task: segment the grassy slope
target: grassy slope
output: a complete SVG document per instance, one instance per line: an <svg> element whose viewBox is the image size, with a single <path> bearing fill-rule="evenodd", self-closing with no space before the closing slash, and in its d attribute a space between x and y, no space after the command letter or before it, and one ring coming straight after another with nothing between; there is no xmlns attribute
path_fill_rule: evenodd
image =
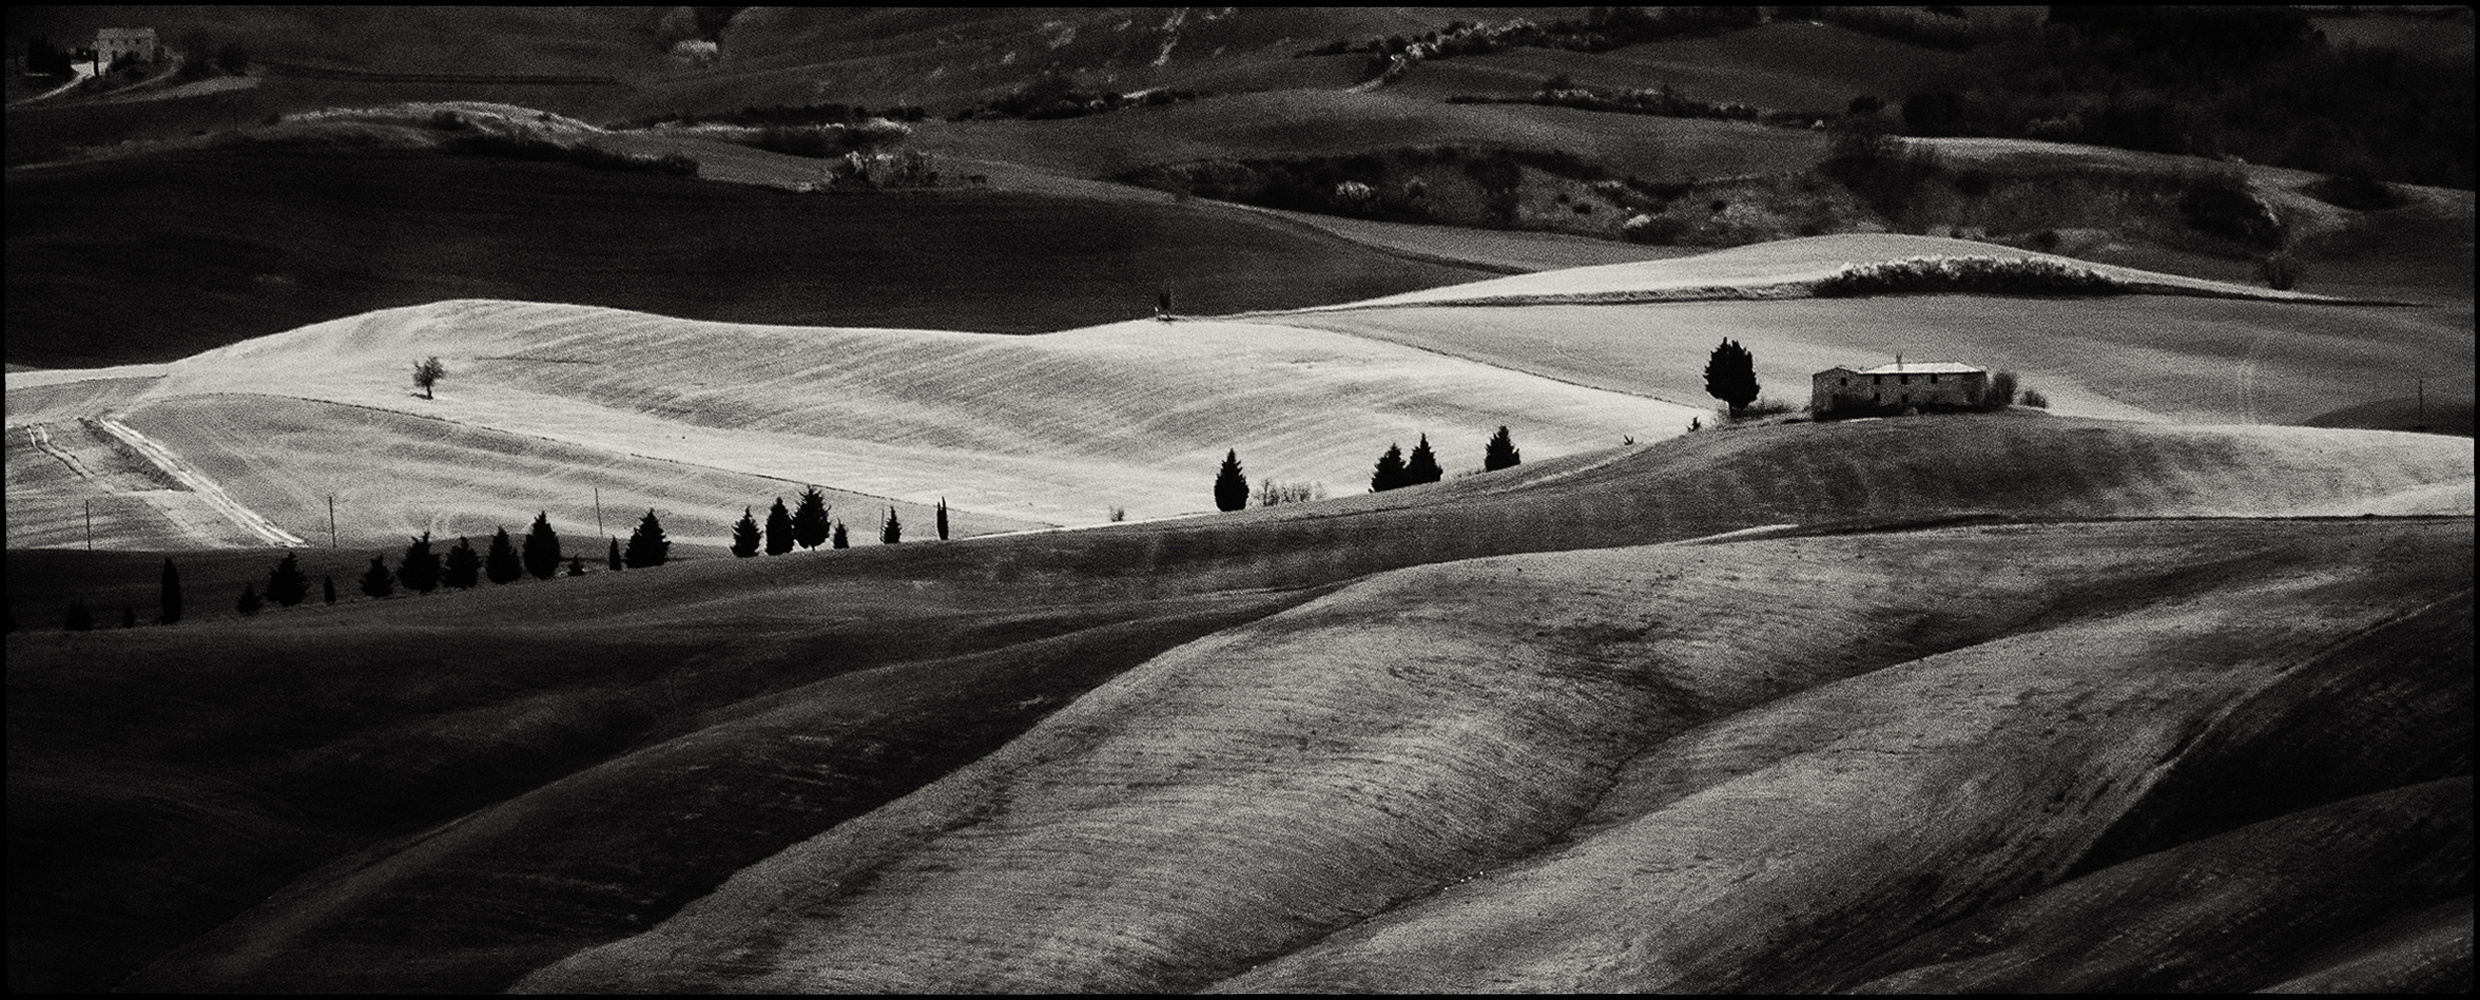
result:
<svg viewBox="0 0 2480 1000"><path fill-rule="evenodd" d="M41 366L167 360L253 336L375 308L476 296L596 303L707 319L1024 331L1064 328L1145 313L1162 282L1176 284L1186 310L1212 312L1341 301L1465 279L1476 272L1394 258L1245 217L1161 205L980 192L878 197L802 197L780 191L547 165L406 153L320 154L292 148L174 154L12 174L8 181L10 359ZM95 218L134 220L112 228L91 225Z"/></svg>
<svg viewBox="0 0 2480 1000"><path fill-rule="evenodd" d="M1636 544L1761 524L1992 510L2036 516L2334 513L2423 484L2461 483L2467 509L2470 454L2439 438L2371 432L2290 431L2275 436L2053 420L1994 418L1759 429L1697 436L1630 452L1536 461L1512 471L1402 491L1220 518L740 562L713 558L650 571L231 618L216 587L193 583L194 624L126 633L10 638L12 777L35 783L12 807L60 875L26 898L33 914L84 913L37 953L55 956L109 940L124 962L193 934L337 850L450 818L627 750L748 714L725 706L867 666L958 656L1124 622L1155 636L1200 607L1182 595L1244 594L1253 587L1309 587L1419 563L1517 551ZM412 948L437 984L518 975L582 925L625 934L705 889L754 850L817 830L758 824L751 834L695 838L701 850L565 854L585 879L639 887L535 907L521 888L491 904L539 914L532 945L460 938L461 918L426 916L436 880L531 841L543 828L523 824L444 843L446 869L382 869L361 882L348 864L303 887L325 903L278 906L237 934L277 933L324 957L296 967L287 950L230 965L251 948L203 947L186 972L300 986L332 970L396 968L395 960L334 962L329 946L370 958L413 925L440 929ZM153 910L131 902L162 837L199 835L201 816L168 801L138 840L86 845L44 834L86 810L117 808L123 789L204 782L273 801L244 819L281 828L224 869L191 872L197 888ZM677 841L675 823L705 832L774 794L730 782L700 784L709 805L605 816L577 835ZM762 726L663 753L723 752L776 730ZM967 699L977 686L934 672L906 688ZM430 670L402 670L410 649L454 648ZM1025 724L1060 701L1052 698L997 712ZM38 617L12 562L12 604L34 622ZM889 709L945 728L956 709ZM132 556L127 571L151 588L154 559ZM566 806L514 813L565 824ZM752 704L797 713L802 697ZM203 582L210 572L184 556L185 578ZM625 783L675 767L615 771ZM264 574L265 555L232 567ZM820 707L850 701L822 688ZM597 792L590 801L651 801ZM832 801L833 783L803 801Z"/></svg>
<svg viewBox="0 0 2480 1000"><path fill-rule="evenodd" d="M1030 337L938 332L737 326L576 307L469 301L355 317L234 346L170 366L168 377L106 402L77 397L51 419L108 408L133 411L133 425L188 451L284 523L324 522L323 494L356 482L378 508L359 512L383 525L485 522L559 498L562 526L571 526L591 466L632 467L632 455L926 502L945 495L954 506L1015 520L1096 523L1115 505L1140 518L1194 512L1208 505L1213 468L1236 446L1252 476L1354 488L1385 443L1431 433L1448 465L1477 466L1479 445L1500 424L1519 425L1539 458L1609 445L1626 433L1684 424L1687 410L1627 395L1590 390L1375 341L1289 327L1207 322L1135 323ZM691 540L718 540L712 520L780 488L716 483L717 488L631 500L631 506L706 503L681 530ZM307 413L193 401L228 393L292 395L455 422L440 423L337 407ZM558 485L530 473L543 446L486 429L582 444L602 458L560 453L571 472ZM451 368L438 401L420 400L402 380L405 358L436 354ZM11 421L38 419L37 403L60 372L10 376L27 397ZM316 457L292 457L287 435L320 443ZM463 454L495 474L457 471Z"/></svg>
<svg viewBox="0 0 2480 1000"><path fill-rule="evenodd" d="M2427 375L2433 397L2471 398L2470 299L2412 306L2346 306L2155 296L2060 299L1940 295L1836 300L1590 305L1465 306L1323 310L1293 314L1281 320L1378 337L1568 381L1710 407L1701 379L1702 360L1722 338L1736 339L1753 351L1766 394L1803 404L1816 370L1890 362L1897 353L1914 360L1956 360L2017 372L2062 412L2226 423L2299 422L2346 401L2396 398L2410 378ZM1512 277L1397 298L1460 298L1496 289L1514 297L1780 282L1826 272L1844 261L1913 254L2023 254L1968 241L1876 234L1787 241L1681 259Z"/></svg>
<svg viewBox="0 0 2480 1000"><path fill-rule="evenodd" d="M2052 880L2116 819L2144 803L2148 771L2183 763L2179 735L2359 629L2469 586L2467 524L2400 534L2391 527L2125 526L2096 547L2089 529L1907 535L1517 557L1395 573L1155 659L1049 719L1004 750L890 806L754 865L649 933L577 955L524 981L524 990L1179 990L1240 973L1406 901L1418 904L1224 984L1239 989L1699 989L1829 979L1913 933ZM2343 934L2455 892L2454 844L2415 826L2402 837L2367 831L2370 866L2334 870L2335 884L2411 899L2317 913L2294 936ZM2223 951L2164 949L2171 957L2247 980L2252 968ZM2419 672L2428 691L2455 690L2458 656L2440 651ZM2163 567L2207 560L2232 575L2165 575ZM2407 627L2414 642L2450 638L2450 622ZM2375 591L2390 599L2345 613L2343 595ZM1927 575L1952 582L1933 596L1903 582ZM2373 542L2411 561L2343 554Z"/></svg>

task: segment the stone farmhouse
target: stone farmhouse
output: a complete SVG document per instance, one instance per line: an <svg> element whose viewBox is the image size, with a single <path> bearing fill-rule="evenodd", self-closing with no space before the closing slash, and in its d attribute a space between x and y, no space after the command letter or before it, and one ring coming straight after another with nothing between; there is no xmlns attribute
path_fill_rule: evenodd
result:
<svg viewBox="0 0 2480 1000"><path fill-rule="evenodd" d="M104 28L97 31L93 49L100 61L108 66L126 52L139 60L152 62L160 59L160 50L156 30L150 27L135 28Z"/></svg>
<svg viewBox="0 0 2480 1000"><path fill-rule="evenodd" d="M1905 362L1899 358L1892 364L1860 370L1837 366L1814 374L1811 412L1900 410L1911 407L1963 408L1979 405L1988 385L1988 372L1983 368L1952 362Z"/></svg>

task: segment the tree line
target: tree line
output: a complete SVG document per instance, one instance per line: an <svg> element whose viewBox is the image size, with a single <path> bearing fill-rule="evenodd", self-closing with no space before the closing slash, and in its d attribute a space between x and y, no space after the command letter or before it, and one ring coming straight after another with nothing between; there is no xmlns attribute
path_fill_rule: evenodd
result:
<svg viewBox="0 0 2480 1000"><path fill-rule="evenodd" d="M1368 490L1374 493L1443 480L1445 474L1424 432L1408 457L1396 441L1377 459ZM1219 470L1213 488L1218 510L1228 512L1245 509L1251 496L1249 482L1235 448L1229 450ZM1482 472L1496 471L1521 464L1521 454L1504 424L1485 445ZM1322 497L1323 488L1311 489L1291 484L1275 484L1267 479L1257 493L1260 507Z"/></svg>

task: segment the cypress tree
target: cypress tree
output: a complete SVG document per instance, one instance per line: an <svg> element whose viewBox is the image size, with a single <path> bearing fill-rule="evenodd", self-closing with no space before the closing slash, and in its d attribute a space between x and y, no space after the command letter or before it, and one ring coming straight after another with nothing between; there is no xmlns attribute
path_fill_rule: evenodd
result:
<svg viewBox="0 0 2480 1000"><path fill-rule="evenodd" d="M384 564L384 555L374 555L371 565L360 580L360 588L365 595L375 598L383 598L392 594L394 587L394 577Z"/></svg>
<svg viewBox="0 0 2480 1000"><path fill-rule="evenodd" d="M449 551L443 567L442 582L447 586L463 589L471 589L480 582L481 557L471 548L469 538L460 536L459 543Z"/></svg>
<svg viewBox="0 0 2480 1000"><path fill-rule="evenodd" d="M308 583L305 575L298 568L295 555L288 551L275 567L271 569L264 594L265 598L283 607L296 606L308 597Z"/></svg>
<svg viewBox="0 0 2480 1000"><path fill-rule="evenodd" d="M503 585L518 580L524 573L523 565L506 529L500 527L484 559L484 576L496 585Z"/></svg>
<svg viewBox="0 0 2480 1000"><path fill-rule="evenodd" d="M835 525L832 537L832 548L837 549L845 549L849 547L849 539L847 529L843 522L838 521Z"/></svg>
<svg viewBox="0 0 2480 1000"><path fill-rule="evenodd" d="M1507 427L1503 424L1485 446L1484 471L1493 471L1513 467L1521 463L1520 451L1514 445Z"/></svg>
<svg viewBox="0 0 2480 1000"><path fill-rule="evenodd" d="M90 631L93 627L91 616L80 598L73 598L65 612L63 626L63 631Z"/></svg>
<svg viewBox="0 0 2480 1000"><path fill-rule="evenodd" d="M745 507L744 517L735 525L731 551L736 557L747 558L756 556L760 550L761 542L760 532L752 512L752 508Z"/></svg>
<svg viewBox="0 0 2480 1000"><path fill-rule="evenodd" d="M1370 491L1374 493L1397 489L1407 484L1405 462L1399 445L1391 443L1389 448L1377 462L1371 481Z"/></svg>
<svg viewBox="0 0 2480 1000"><path fill-rule="evenodd" d="M522 557L525 571L538 579L547 580L557 572L563 560L558 537L548 523L547 512L538 512L538 516L523 544Z"/></svg>
<svg viewBox="0 0 2480 1000"><path fill-rule="evenodd" d="M653 509L650 508L638 527L634 530L623 557L624 565L630 568L659 566L668 560L669 543Z"/></svg>
<svg viewBox="0 0 2480 1000"><path fill-rule="evenodd" d="M794 548L796 544L792 520L781 497L777 497L771 511L765 527L765 551L771 556L786 554Z"/></svg>
<svg viewBox="0 0 2480 1000"><path fill-rule="evenodd" d="M607 555L607 568L611 571L621 571L624 567L618 538L614 537L608 539L609 543Z"/></svg>
<svg viewBox="0 0 2480 1000"><path fill-rule="evenodd" d="M176 623L181 619L183 612L182 590L177 570L173 562L167 557L164 561L159 584L159 624L167 625Z"/></svg>
<svg viewBox="0 0 2480 1000"><path fill-rule="evenodd" d="M1731 415L1737 418L1759 394L1760 386L1754 372L1752 354L1735 341L1726 339L1711 353L1705 371L1706 387L1710 395L1728 404Z"/></svg>
<svg viewBox="0 0 2480 1000"><path fill-rule="evenodd" d="M900 543L902 534L902 528L900 520L894 507L890 506L882 527L881 540L882 544L894 545Z"/></svg>
<svg viewBox="0 0 2480 1000"><path fill-rule="evenodd" d="M1443 471L1424 435L1405 461L1404 472L1406 486L1439 482L1443 477Z"/></svg>
<svg viewBox="0 0 2480 1000"><path fill-rule="evenodd" d="M245 590L238 600L236 607L239 612L246 616L255 615L263 605L262 599L256 591L254 584L245 583Z"/></svg>
<svg viewBox="0 0 2480 1000"><path fill-rule="evenodd" d="M831 534L829 511L821 491L811 485L801 496L791 519L793 539L804 549L813 549L829 541Z"/></svg>
<svg viewBox="0 0 2480 1000"><path fill-rule="evenodd" d="M324 602L329 605L336 603L337 597L332 575L324 575L323 580L323 594Z"/></svg>
<svg viewBox="0 0 2480 1000"><path fill-rule="evenodd" d="M1230 449L1220 468L1214 484L1214 497L1218 510L1225 512L1237 511L1246 507L1249 494L1247 481L1241 464L1236 455L1236 449Z"/></svg>
<svg viewBox="0 0 2480 1000"><path fill-rule="evenodd" d="M948 509L943 497L939 500L936 510L935 528L938 539L944 541L950 539Z"/></svg>
<svg viewBox="0 0 2480 1000"><path fill-rule="evenodd" d="M400 561L396 577L409 590L426 594L436 589L440 583L441 571L440 557L432 551L429 532L425 532L421 537L412 540Z"/></svg>

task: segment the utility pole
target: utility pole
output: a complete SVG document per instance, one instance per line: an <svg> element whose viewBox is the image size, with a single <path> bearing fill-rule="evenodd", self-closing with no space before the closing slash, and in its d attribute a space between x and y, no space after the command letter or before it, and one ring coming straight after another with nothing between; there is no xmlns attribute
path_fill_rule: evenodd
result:
<svg viewBox="0 0 2480 1000"><path fill-rule="evenodd" d="M2417 397L2417 422L2414 429L2425 431L2427 427L2425 412L2424 377L2420 377L2415 380Z"/></svg>
<svg viewBox="0 0 2480 1000"><path fill-rule="evenodd" d="M604 521L599 501L599 484L595 484L594 489L594 500L597 519L598 533L605 534L609 537L604 527Z"/></svg>
<svg viewBox="0 0 2480 1000"><path fill-rule="evenodd" d="M334 496L332 492L328 498L331 527L331 549L338 548L337 540Z"/></svg>
<svg viewBox="0 0 2480 1000"><path fill-rule="evenodd" d="M85 522L87 541L87 550L91 552L93 547L91 499L84 501L85 515Z"/></svg>

